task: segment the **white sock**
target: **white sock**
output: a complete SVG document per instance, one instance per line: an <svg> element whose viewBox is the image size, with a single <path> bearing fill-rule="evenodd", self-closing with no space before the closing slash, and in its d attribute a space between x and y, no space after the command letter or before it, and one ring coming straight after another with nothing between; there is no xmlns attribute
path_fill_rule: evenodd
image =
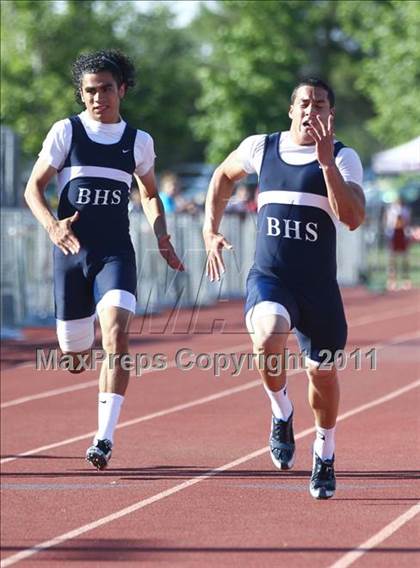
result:
<svg viewBox="0 0 420 568"><path fill-rule="evenodd" d="M265 391L270 399L271 403L272 412L276 419L280 419L283 421L287 421L291 414L292 414L293 408L292 404L287 394L287 385L282 389L278 391L272 391L264 384Z"/></svg>
<svg viewBox="0 0 420 568"><path fill-rule="evenodd" d="M335 449L335 427L328 429L323 428L319 426L316 426L316 439L314 445L314 450L317 455L323 460L328 459L332 459Z"/></svg>
<svg viewBox="0 0 420 568"><path fill-rule="evenodd" d="M99 393L98 398L98 430L95 437L95 441L100 440L107 439L113 442L114 431L118 422L121 406L124 400L124 396L114 393Z"/></svg>

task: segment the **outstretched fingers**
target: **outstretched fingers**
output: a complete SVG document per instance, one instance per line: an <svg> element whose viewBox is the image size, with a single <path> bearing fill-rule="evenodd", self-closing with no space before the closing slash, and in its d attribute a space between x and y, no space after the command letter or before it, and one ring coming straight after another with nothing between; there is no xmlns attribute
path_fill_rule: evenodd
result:
<svg viewBox="0 0 420 568"><path fill-rule="evenodd" d="M330 136L333 136L334 132L334 118L333 114L330 114L328 118L328 132Z"/></svg>
<svg viewBox="0 0 420 568"><path fill-rule="evenodd" d="M327 135L327 131L324 124L321 119L319 115L316 115L316 119L318 128L318 131L321 137L325 137Z"/></svg>
<svg viewBox="0 0 420 568"><path fill-rule="evenodd" d="M221 235L216 235L218 236L211 241L211 245L208 250L207 262L206 269L207 275L211 281L217 280L218 281L220 280L221 276L225 271L225 266L222 253L224 247L229 250L233 248L231 244Z"/></svg>

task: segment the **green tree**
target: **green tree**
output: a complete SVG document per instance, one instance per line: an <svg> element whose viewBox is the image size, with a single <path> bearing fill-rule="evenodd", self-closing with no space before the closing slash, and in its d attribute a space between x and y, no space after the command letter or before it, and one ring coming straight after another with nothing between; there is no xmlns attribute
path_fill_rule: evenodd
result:
<svg viewBox="0 0 420 568"><path fill-rule="evenodd" d="M192 120L197 136L206 141L206 152L208 160L217 162L238 144L241 139L250 134L288 128L289 120L287 115L291 91L298 80L304 76L319 75L332 84L337 95L337 133L344 142L357 148L363 157L367 158L375 144L372 136L364 127L365 121L373 115L369 98L355 90L353 85L362 54L341 30L337 14L337 1L257 1L228 1L219 3L213 13L205 9L194 25L205 43L207 56L199 72L202 94L197 103L200 114Z"/></svg>
<svg viewBox="0 0 420 568"><path fill-rule="evenodd" d="M128 27L126 33L130 40L130 54L137 65L139 70L138 82L125 106L125 113L131 118L133 123L154 134L158 168L170 167L182 161L201 160L203 153L203 144L195 140L189 120L192 115L196 114L195 102L198 97L200 89L196 71L199 63L196 44L189 30L175 27L172 14L165 6L157 5L153 11L147 14L137 14Z"/></svg>
<svg viewBox="0 0 420 568"><path fill-rule="evenodd" d="M358 89L369 97L373 103L374 115L368 122L368 128L381 142L384 147L404 142L419 134L418 117L418 94L420 87L420 44L418 37L420 26L420 2L414 1L388 0L384 1L362 1L340 2L338 8L339 19L343 29L363 54L355 84Z"/></svg>
<svg viewBox="0 0 420 568"><path fill-rule="evenodd" d="M39 152L42 141L53 122L80 111L81 107L75 102L70 73L72 62L80 52L113 47L121 49L132 58L138 71L137 85L128 94L122 106L123 117L134 125L150 132L155 140L158 168L167 167L181 160L187 160L200 154L201 145L191 143L191 131L187 118L193 109L199 86L194 74L196 66L193 43L187 31L175 28L173 24L174 17L168 9L159 5L149 14L139 14L132 2L118 1L69 0L61 4L45 0L9 0L2 3L2 79L1 120L20 134L24 153L28 157L33 157Z"/></svg>
<svg viewBox="0 0 420 568"><path fill-rule="evenodd" d="M2 122L12 127L21 135L23 152L28 156L35 154L39 151L42 140L54 121L79 111L74 99L70 76L71 63L80 51L110 45L110 37L113 46L122 47L120 42L114 39L112 15L96 14L94 1L79 2L71 1L59 12L57 3L43 0L2 1L2 81L1 118Z"/></svg>
<svg viewBox="0 0 420 568"><path fill-rule="evenodd" d="M204 15L208 32L207 44L208 58L198 71L202 87L202 94L197 103L200 113L192 122L198 137L206 141L206 154L209 161L217 162L238 144L241 138L250 133L285 127L287 123L280 110L288 107L290 85L293 81L294 70L304 62L304 54L300 48L290 49L291 35L302 33L299 21L295 27L294 13L303 2L287 2L280 11L277 2L241 2L225 2L219 6L216 14L210 14L207 10Z"/></svg>

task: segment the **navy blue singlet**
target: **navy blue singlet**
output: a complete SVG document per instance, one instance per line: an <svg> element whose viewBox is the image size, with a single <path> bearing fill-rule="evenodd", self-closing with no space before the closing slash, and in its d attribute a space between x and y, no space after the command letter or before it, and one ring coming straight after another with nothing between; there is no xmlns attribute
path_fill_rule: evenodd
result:
<svg viewBox="0 0 420 568"><path fill-rule="evenodd" d="M246 313L260 302L270 301L282 304L288 311L302 350L314 361L321 361L320 351L326 349L333 354L346 345L347 327L341 297L336 278L336 219L328 202L327 191L322 171L317 160L304 165L290 165L283 161L279 153L280 132L267 136L259 179L258 211L258 227L255 260L247 281ZM334 157L344 146L340 141L334 144Z"/></svg>
<svg viewBox="0 0 420 568"><path fill-rule="evenodd" d="M81 251L76 255L64 255L58 247L54 247L55 296L56 318L63 320L72 320L88 317L94 313L96 304L107 291L115 289L125 290L135 295L137 282L135 256L129 233L128 205L132 176L135 170L134 147L137 130L127 125L120 140L114 144L107 145L94 142L88 136L79 117L74 116L70 118L72 129L72 140L70 150L61 171L68 175L69 181L61 191L58 208L58 218L63 219L71 216L78 210L80 214L79 220L72 225L72 230L81 243Z"/></svg>

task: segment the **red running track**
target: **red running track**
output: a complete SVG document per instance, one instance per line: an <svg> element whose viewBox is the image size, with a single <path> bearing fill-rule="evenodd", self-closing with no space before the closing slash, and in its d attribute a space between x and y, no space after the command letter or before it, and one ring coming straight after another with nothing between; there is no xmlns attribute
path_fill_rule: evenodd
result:
<svg viewBox="0 0 420 568"><path fill-rule="evenodd" d="M39 372L34 369L34 347L53 345L54 335L51 330L28 330L23 341L3 344L2 402L2 566L60 565L69 561L72 567L100 566L105 561L114 566L156 565L177 566L300 566L344 568L348 566L413 567L419 560L419 480L416 447L419 441L419 326L420 292L416 290L376 296L360 289L344 291L350 333L347 353L360 347L363 367L355 371L353 359L341 374L342 399L337 437L337 491L334 499L324 502L313 501L308 492L314 423L306 401L306 379L303 372L293 372L288 383L295 407L295 429L297 436L297 461L291 473L274 470L266 448L271 413L255 371L245 369L235 378L226 370L219 378L196 368L188 372L174 367L172 362L177 350L188 346L193 352L248 353L251 344L243 328L241 303L225 303L196 315L184 310L174 324L164 327L168 314L159 315L139 333L142 322L137 320L131 342L132 352L162 352L168 355L169 368L132 378L116 438L115 451L108 471L97 473L82 459L96 426L96 372L75 376L62 371ZM372 371L365 353L375 346L378 370Z"/></svg>

